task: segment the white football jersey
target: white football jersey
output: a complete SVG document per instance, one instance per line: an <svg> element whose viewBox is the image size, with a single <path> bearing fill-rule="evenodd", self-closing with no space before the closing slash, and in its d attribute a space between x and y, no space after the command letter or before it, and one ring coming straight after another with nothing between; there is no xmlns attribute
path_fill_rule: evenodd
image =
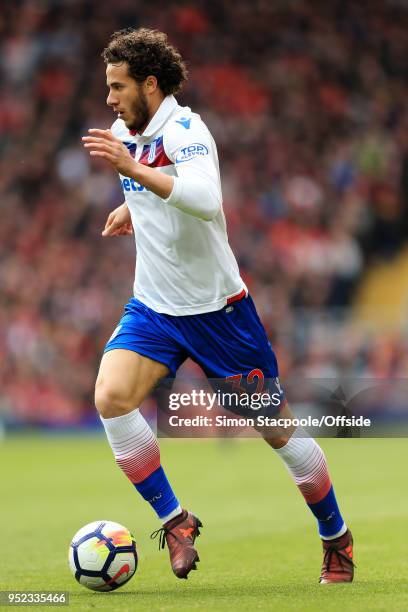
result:
<svg viewBox="0 0 408 612"><path fill-rule="evenodd" d="M120 175L124 196L131 214L137 250L134 296L156 312L178 316L204 313L218 310L226 305L228 299L247 290L239 274L238 266L228 242L225 218L223 211L218 157L215 143L208 129L199 116L186 107L181 107L173 96L166 96L142 135L130 133L122 119L116 120L111 129L114 136L123 141L136 161L174 177L174 186L169 198L163 199L128 177Z"/></svg>

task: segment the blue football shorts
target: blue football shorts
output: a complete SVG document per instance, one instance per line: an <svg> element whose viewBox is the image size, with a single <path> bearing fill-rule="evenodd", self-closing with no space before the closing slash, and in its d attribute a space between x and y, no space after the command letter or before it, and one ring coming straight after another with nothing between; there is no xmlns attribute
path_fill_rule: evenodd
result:
<svg viewBox="0 0 408 612"><path fill-rule="evenodd" d="M199 365L209 379L226 380L232 381L233 385L242 388L248 383L251 389L261 391L265 388L274 387L281 395L283 405L284 396L280 386L277 360L255 308L252 298L248 295L214 312L193 315L177 316L155 312L134 297L126 304L122 318L105 347L105 352L115 349L127 349L148 357L167 366L171 377L175 377L177 370L188 357Z"/></svg>

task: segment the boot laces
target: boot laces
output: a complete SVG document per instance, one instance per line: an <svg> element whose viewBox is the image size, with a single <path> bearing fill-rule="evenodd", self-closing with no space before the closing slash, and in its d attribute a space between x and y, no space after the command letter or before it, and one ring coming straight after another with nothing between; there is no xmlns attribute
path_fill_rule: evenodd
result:
<svg viewBox="0 0 408 612"><path fill-rule="evenodd" d="M332 560L334 554L336 555L340 566L342 567L342 571L346 571L345 568L349 565L356 567L353 561L344 551L344 549L338 549L333 546L329 546L325 552L324 557L323 564L325 572L331 572L330 568Z"/></svg>

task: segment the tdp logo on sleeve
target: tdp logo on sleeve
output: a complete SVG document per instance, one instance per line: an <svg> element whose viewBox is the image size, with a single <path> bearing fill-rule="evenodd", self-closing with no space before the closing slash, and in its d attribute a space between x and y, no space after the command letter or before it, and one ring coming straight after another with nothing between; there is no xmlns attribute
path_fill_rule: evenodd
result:
<svg viewBox="0 0 408 612"><path fill-rule="evenodd" d="M176 163L180 163L188 161L198 156L203 156L208 155L209 151L206 145L199 143L193 143L189 145L180 149L180 150L177 154L175 159Z"/></svg>

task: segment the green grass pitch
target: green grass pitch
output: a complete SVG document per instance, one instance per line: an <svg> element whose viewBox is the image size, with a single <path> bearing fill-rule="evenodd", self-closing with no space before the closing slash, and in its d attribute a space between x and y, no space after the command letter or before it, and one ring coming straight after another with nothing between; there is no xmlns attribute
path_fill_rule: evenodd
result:
<svg viewBox="0 0 408 612"><path fill-rule="evenodd" d="M115 465L105 439L96 437L23 437L6 439L0 446L2 471L0 516L1 520L1 563L0 584L2 590L69 590L71 610L105 609L110 610L291 610L295 611L370 610L408 610L407 511L406 471L408 448L406 439L322 440L342 511L354 534L355 546L356 577L354 584L321 586L317 583L322 557L314 520L281 461L261 440L222 441L166 440L161 442L162 462L181 502L201 518L204 528L197 544L201 560L198 571L192 573L187 581L175 579L170 568L167 549L159 552L157 542L149 539L149 533L159 526L149 506L141 499ZM114 593L94 593L77 584L67 567L67 550L71 537L85 523L100 519L110 519L126 525L136 537L139 555L139 567L134 579Z"/></svg>

